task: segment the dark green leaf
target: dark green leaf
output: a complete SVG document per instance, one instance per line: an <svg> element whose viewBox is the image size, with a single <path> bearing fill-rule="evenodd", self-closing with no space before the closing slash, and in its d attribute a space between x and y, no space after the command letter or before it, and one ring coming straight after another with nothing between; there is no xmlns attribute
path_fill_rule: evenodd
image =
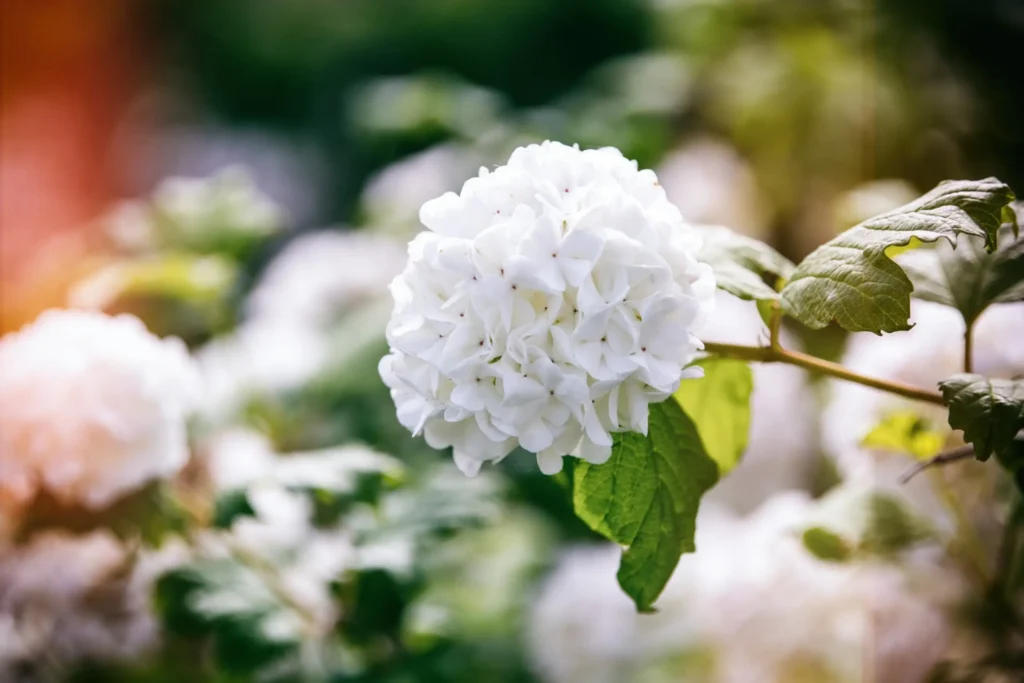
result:
<svg viewBox="0 0 1024 683"><path fill-rule="evenodd" d="M704 378L682 382L674 397L695 423L707 453L718 465L720 475L724 476L736 466L746 449L750 423L750 396L753 389L753 374L748 364L742 361L714 358L707 358L696 363L704 369Z"/></svg>
<svg viewBox="0 0 1024 683"><path fill-rule="evenodd" d="M714 271L718 287L738 297L748 300L778 300L778 295L775 288L765 283L766 276L773 281L788 279L795 268L792 263L769 246L754 239L740 235L724 227L702 226L698 228L704 242L698 254L698 259L710 265Z"/></svg>
<svg viewBox="0 0 1024 683"><path fill-rule="evenodd" d="M970 326L989 305L1024 300L1024 239L1013 240L1011 227L1007 226L1001 231L999 248L993 252L986 252L982 240L973 238L964 240L956 250L946 243L937 244L934 248L911 251L896 260L914 284L913 297L957 308Z"/></svg>
<svg viewBox="0 0 1024 683"><path fill-rule="evenodd" d="M694 551L695 521L701 496L718 480L718 467L704 449L695 424L673 399L650 407L648 435L626 433L617 435L610 460L601 466L580 462L574 470L574 504L578 515L592 528L615 542L628 547L623 555L618 575L619 584L633 599L640 611L649 611L671 576L682 553Z"/></svg>
<svg viewBox="0 0 1024 683"><path fill-rule="evenodd" d="M1024 380L991 379L975 374L961 374L939 383L946 404L949 408L949 423L952 428L963 430L965 440L973 445L977 457L984 461L994 453L999 456L1009 452L1015 437L1024 426Z"/></svg>
<svg viewBox="0 0 1024 683"><path fill-rule="evenodd" d="M954 246L961 234L984 240L987 250L994 250L1004 208L1015 198L1010 188L993 177L979 181L956 181L944 182L914 202L861 223L816 249L798 266L780 294L784 312L812 328L819 329L834 321L849 331L890 332L909 329L910 295L913 289L910 279L890 257L887 250L908 245L915 238L923 243L944 239Z"/></svg>

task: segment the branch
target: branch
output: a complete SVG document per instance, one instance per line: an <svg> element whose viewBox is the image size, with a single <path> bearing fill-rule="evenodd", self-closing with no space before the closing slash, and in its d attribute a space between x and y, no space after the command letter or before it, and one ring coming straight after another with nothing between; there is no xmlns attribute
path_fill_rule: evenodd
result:
<svg viewBox="0 0 1024 683"><path fill-rule="evenodd" d="M939 466L975 457L975 452L973 446L969 445L964 445L938 454L928 460L917 463L910 469L900 476L899 483L904 485L921 472L932 467Z"/></svg>
<svg viewBox="0 0 1024 683"><path fill-rule="evenodd" d="M826 375L902 396L911 399L939 405L945 405L941 393L897 382L869 377L850 370L839 364L827 361L805 354L784 349L777 343L773 346L751 346L704 342L705 349L708 353L722 357L757 362L778 362L790 364Z"/></svg>

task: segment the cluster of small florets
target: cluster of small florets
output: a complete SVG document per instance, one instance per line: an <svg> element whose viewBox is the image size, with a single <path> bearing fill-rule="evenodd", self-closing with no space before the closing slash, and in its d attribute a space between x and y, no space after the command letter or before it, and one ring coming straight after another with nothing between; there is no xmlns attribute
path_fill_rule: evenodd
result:
<svg viewBox="0 0 1024 683"><path fill-rule="evenodd" d="M396 307L387 332L392 352L381 361L381 375L392 391L401 423L437 448L453 446L456 463L468 474L476 473L482 462L499 460L518 446L537 454L543 472L559 472L563 455L574 454L598 464L609 458L614 431L647 432L648 404L668 398L684 376L698 376L699 370L686 368L702 345L693 334L703 322L713 302L714 282L710 267L695 260L701 238L667 199L653 171L642 170L614 149L585 150L549 142L515 150L508 164L467 181L460 194L448 193L423 205L420 219L428 229L411 241L407 268L391 285Z"/></svg>
<svg viewBox="0 0 1024 683"><path fill-rule="evenodd" d="M43 313L35 323L0 340L0 497L23 503L44 489L64 503L98 509L153 480L174 476L185 465L189 454L185 421L200 396L199 376L181 339L155 337L139 319L126 315L112 316L86 311L54 310Z"/></svg>

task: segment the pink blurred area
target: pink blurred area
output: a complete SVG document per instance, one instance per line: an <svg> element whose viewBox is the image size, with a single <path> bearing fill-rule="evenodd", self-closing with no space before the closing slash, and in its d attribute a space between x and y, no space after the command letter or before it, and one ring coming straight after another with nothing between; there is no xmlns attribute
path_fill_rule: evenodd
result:
<svg viewBox="0 0 1024 683"><path fill-rule="evenodd" d="M144 63L144 52L128 29L132 0L4 0L0 5L0 207L0 331L10 331L33 319L40 310L63 304L67 285L85 270L99 247L94 220L117 194L116 171L109 162L111 143Z"/></svg>

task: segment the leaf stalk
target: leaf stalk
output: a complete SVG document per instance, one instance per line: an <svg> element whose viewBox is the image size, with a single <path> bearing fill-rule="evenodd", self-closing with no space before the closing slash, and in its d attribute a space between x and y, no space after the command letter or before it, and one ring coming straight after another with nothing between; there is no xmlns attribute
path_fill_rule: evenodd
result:
<svg viewBox="0 0 1024 683"><path fill-rule="evenodd" d="M871 377L855 372L839 364L827 361L802 353L785 349L776 341L774 346L752 346L705 342L705 351L716 356L741 360L766 363L777 362L793 365L828 376L898 395L910 399L938 405L945 405L941 394L937 391L933 391L898 382Z"/></svg>

